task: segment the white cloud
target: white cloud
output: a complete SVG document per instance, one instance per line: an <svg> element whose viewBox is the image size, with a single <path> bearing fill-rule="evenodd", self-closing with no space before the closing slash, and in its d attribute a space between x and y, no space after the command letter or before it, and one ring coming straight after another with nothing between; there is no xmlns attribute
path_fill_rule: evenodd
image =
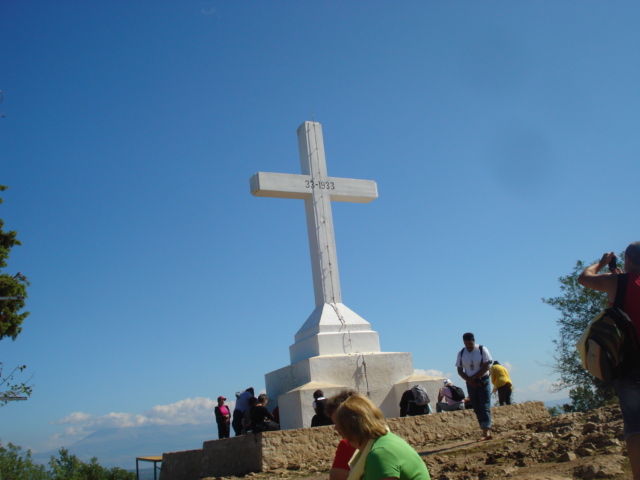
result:
<svg viewBox="0 0 640 480"><path fill-rule="evenodd" d="M151 425L167 425L198 424L207 423L215 421L214 409L218 402L208 398L197 397L192 399L188 398L169 405L157 405L142 414L124 413L117 413L113 412L102 416L96 416L82 412L74 412L53 423L57 425L68 425L63 432L54 436L51 440L57 443L64 441L68 442L76 437L83 437L102 428L121 428ZM232 410L235 402L231 402L228 407Z"/></svg>
<svg viewBox="0 0 640 480"><path fill-rule="evenodd" d="M518 370L518 368L514 366L508 361L507 361L502 364L505 367L509 373L512 373Z"/></svg>
<svg viewBox="0 0 640 480"><path fill-rule="evenodd" d="M67 428L70 431L77 431L80 429L89 432L97 430L101 428L118 428L151 424L144 415L135 415L127 413L110 413L106 415L98 417L81 412L75 412L54 423L60 425L67 424L80 425L80 427Z"/></svg>
<svg viewBox="0 0 640 480"><path fill-rule="evenodd" d="M213 421L214 409L218 402L208 398L196 397L196 398L182 400L173 404L155 406L144 414L148 424L161 425L199 424Z"/></svg>
<svg viewBox="0 0 640 480"><path fill-rule="evenodd" d="M444 376L443 372L438 370L432 369L427 370L421 369L414 369L414 374L418 374L427 375L438 377L444 377Z"/></svg>
<svg viewBox="0 0 640 480"><path fill-rule="evenodd" d="M519 402L531 400L547 401L554 400L558 400L568 398L568 389L562 390L558 392L552 392L554 383L550 380L546 379L542 379L526 387L520 387L516 386L514 390L514 396L516 401Z"/></svg>
<svg viewBox="0 0 640 480"><path fill-rule="evenodd" d="M92 418L92 415L86 413L80 412L75 412L54 423L57 424L73 424L85 422Z"/></svg>
<svg viewBox="0 0 640 480"><path fill-rule="evenodd" d="M64 429L64 433L56 435L55 437L59 438L64 437L71 437L83 435L83 432L82 427L68 427Z"/></svg>

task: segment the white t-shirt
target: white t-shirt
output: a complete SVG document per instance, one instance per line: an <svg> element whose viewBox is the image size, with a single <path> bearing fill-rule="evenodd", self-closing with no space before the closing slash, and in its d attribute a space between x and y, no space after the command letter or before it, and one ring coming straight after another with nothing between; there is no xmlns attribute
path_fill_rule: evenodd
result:
<svg viewBox="0 0 640 480"><path fill-rule="evenodd" d="M474 349L470 352L465 348L460 352L459 350L455 366L462 367L465 373L470 377L471 377L481 369L482 365L487 362L492 362L492 358L488 349L483 345L481 355L479 345L475 345ZM486 375L490 375L488 371Z"/></svg>

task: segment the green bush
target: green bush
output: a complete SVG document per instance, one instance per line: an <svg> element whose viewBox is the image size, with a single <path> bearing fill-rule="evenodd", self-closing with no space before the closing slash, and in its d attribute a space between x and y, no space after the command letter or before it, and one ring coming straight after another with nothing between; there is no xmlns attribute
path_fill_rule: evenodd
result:
<svg viewBox="0 0 640 480"><path fill-rule="evenodd" d="M61 448L59 451L59 458L51 457L49 464L51 468L51 480L135 480L135 474L116 467L110 469L106 469L98 464L97 458L92 458L88 464L81 461L74 455L70 455L67 449Z"/></svg>
<svg viewBox="0 0 640 480"><path fill-rule="evenodd" d="M9 443L5 448L0 443L0 480L135 480L136 474L117 467L107 469L99 465L97 458L93 458L87 463L81 461L74 455L70 455L67 449L61 448L58 453L58 458L52 456L49 464L50 470L46 470L45 465L35 464L32 460L30 451L23 453L22 448Z"/></svg>
<svg viewBox="0 0 640 480"><path fill-rule="evenodd" d="M22 448L10 443L5 447L0 444L0 479L5 480L50 480L51 478L45 469L44 465L36 464L31 460L31 452L22 453Z"/></svg>

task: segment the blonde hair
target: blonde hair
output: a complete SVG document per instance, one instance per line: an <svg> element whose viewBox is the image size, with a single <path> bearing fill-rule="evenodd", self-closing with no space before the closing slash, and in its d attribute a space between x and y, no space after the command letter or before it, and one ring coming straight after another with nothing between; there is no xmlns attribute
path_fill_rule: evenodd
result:
<svg viewBox="0 0 640 480"><path fill-rule="evenodd" d="M355 394L347 399L339 406L334 415L337 429L346 440L357 444L361 444L371 439L376 439L386 435L388 428L381 411L370 399L363 395L359 394Z"/></svg>

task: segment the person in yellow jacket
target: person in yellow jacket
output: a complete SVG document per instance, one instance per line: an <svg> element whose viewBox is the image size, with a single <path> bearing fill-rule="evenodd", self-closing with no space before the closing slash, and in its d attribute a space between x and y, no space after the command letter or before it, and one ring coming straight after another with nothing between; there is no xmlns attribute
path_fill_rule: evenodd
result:
<svg viewBox="0 0 640 480"><path fill-rule="evenodd" d="M498 391L498 397L500 406L505 405L511 405L511 394L513 387L509 374L506 368L500 365L498 361L494 361L491 367L491 381L493 385L493 392Z"/></svg>

